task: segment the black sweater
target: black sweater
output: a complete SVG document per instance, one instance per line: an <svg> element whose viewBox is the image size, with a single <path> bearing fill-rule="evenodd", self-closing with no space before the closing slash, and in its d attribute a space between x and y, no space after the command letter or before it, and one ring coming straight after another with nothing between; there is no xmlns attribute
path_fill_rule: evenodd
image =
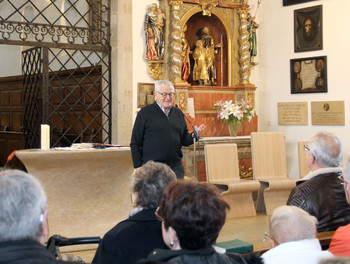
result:
<svg viewBox="0 0 350 264"><path fill-rule="evenodd" d="M153 103L141 109L136 118L132 133L131 143L130 144L134 166L135 169L150 160L165 163L172 167L181 164L182 155L181 146L190 146L193 142L193 139L191 135L188 131L184 115L180 109L172 107L167 117L156 102Z"/></svg>
<svg viewBox="0 0 350 264"><path fill-rule="evenodd" d="M18 241L9 241L0 243L0 264L43 264L74 263L78 264L78 262L67 262L56 260L54 254L48 250L42 245L38 242L33 240L20 240Z"/></svg>

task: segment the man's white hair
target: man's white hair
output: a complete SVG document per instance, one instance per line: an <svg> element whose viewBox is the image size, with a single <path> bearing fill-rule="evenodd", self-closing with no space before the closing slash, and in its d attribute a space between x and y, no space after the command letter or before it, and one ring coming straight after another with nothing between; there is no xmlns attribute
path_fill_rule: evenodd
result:
<svg viewBox="0 0 350 264"><path fill-rule="evenodd" d="M295 241L306 239L311 239L316 237L316 231L317 219L305 211L295 206L289 206L285 205L279 207L274 210L270 218L270 236L277 244L281 244L286 242Z"/></svg>
<svg viewBox="0 0 350 264"><path fill-rule="evenodd" d="M31 175L22 171L16 170L5 170L0 173L0 242L22 240L38 240L42 234L42 223L44 220L44 212L47 207L47 202L45 193L43 187L37 179Z"/></svg>
<svg viewBox="0 0 350 264"><path fill-rule="evenodd" d="M160 81L156 81L155 84L155 91L159 92L160 86L164 85L170 87L175 91L174 85L172 84L173 83L167 80L158 80Z"/></svg>

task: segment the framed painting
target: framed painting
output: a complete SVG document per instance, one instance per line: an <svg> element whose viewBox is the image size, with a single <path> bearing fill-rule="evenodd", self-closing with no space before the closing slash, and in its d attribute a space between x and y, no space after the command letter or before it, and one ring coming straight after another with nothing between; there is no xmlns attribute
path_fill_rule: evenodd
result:
<svg viewBox="0 0 350 264"><path fill-rule="evenodd" d="M297 4L308 2L314 1L316 0L283 0L283 6L287 6Z"/></svg>
<svg viewBox="0 0 350 264"><path fill-rule="evenodd" d="M138 83L138 108L141 108L154 102L154 97L153 93L154 89L154 83Z"/></svg>
<svg viewBox="0 0 350 264"><path fill-rule="evenodd" d="M320 6L316 6L295 10L294 11L294 44L295 52L311 51L316 50L323 50L322 23L322 5L318 5Z"/></svg>
<svg viewBox="0 0 350 264"><path fill-rule="evenodd" d="M316 93L327 92L327 56L321 56L315 57L294 59L290 59L291 88L291 94L304 93Z"/></svg>

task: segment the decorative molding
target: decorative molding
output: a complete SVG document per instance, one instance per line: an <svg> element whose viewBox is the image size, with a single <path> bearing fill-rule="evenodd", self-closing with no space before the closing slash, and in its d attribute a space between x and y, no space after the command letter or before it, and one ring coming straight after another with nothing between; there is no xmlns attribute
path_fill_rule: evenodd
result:
<svg viewBox="0 0 350 264"><path fill-rule="evenodd" d="M181 34L182 30L180 24L180 9L182 6L182 1L178 0L173 0L169 1L169 3L172 7L171 12L171 34L170 39L171 37L170 45L171 53L170 58L171 62L171 66L172 80L174 84L178 84L183 83L182 79L181 78L181 62L182 44Z"/></svg>
<svg viewBox="0 0 350 264"><path fill-rule="evenodd" d="M67 26L56 25L38 24L31 23L10 21L2 20L0 24L0 38L6 40L15 40L43 42L59 43L63 43L63 41L70 44L99 44L104 45L109 44L104 31L102 30L98 30L100 34L96 34L97 29L87 28L83 28Z"/></svg>
<svg viewBox="0 0 350 264"><path fill-rule="evenodd" d="M158 61L147 61L148 65L148 71L151 76L154 80L160 80L162 75L162 64L165 62L160 60Z"/></svg>
<svg viewBox="0 0 350 264"><path fill-rule="evenodd" d="M241 24L240 25L240 31L239 42L240 46L239 50L240 56L240 83L237 85L240 86L251 85L250 81L249 83L249 79L251 72L250 63L249 40L248 23L247 18L250 8L241 8L237 10L237 11L239 15Z"/></svg>
<svg viewBox="0 0 350 264"><path fill-rule="evenodd" d="M211 14L213 10L219 3L219 1L217 0L198 0L198 3L201 7L203 16L211 16Z"/></svg>

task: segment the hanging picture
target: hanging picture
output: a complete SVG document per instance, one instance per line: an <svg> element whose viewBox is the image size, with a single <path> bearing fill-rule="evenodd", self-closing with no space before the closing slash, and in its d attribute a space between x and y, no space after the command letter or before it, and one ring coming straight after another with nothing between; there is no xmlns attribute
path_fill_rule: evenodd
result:
<svg viewBox="0 0 350 264"><path fill-rule="evenodd" d="M323 46L322 31L322 5L318 5L320 6L316 6L295 10L294 11L294 42L295 52L311 51L316 50L322 50Z"/></svg>
<svg viewBox="0 0 350 264"><path fill-rule="evenodd" d="M318 56L320 57L303 58L290 60L291 84L291 94L302 93L314 93L327 92L327 56Z"/></svg>
<svg viewBox="0 0 350 264"><path fill-rule="evenodd" d="M138 108L141 108L154 102L154 97L153 93L154 89L154 83L138 83L138 97L137 104Z"/></svg>
<svg viewBox="0 0 350 264"><path fill-rule="evenodd" d="M287 6L297 4L308 2L312 1L316 1L314 0L283 0L283 6Z"/></svg>

